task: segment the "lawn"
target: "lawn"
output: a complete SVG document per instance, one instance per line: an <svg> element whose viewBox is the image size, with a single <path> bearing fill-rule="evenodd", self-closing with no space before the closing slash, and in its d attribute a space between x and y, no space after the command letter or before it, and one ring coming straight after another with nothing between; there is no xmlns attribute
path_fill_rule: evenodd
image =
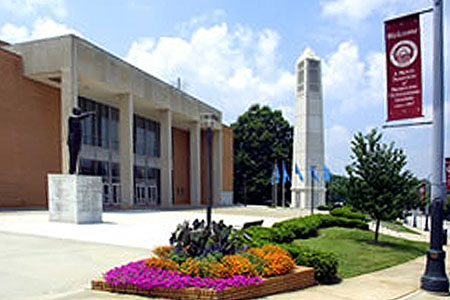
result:
<svg viewBox="0 0 450 300"><path fill-rule="evenodd" d="M339 262L338 276L342 278L348 278L396 265L400 264L419 256L424 255L428 247L427 243L411 241L392 237L380 234L378 245L373 243L374 233L369 231L336 227L319 230L319 236L317 237L304 240L297 240L293 242L308 246L313 249L331 251L337 255Z"/></svg>
<svg viewBox="0 0 450 300"><path fill-rule="evenodd" d="M413 234L420 235L420 233L416 231L399 224L397 224L393 222L388 222L382 221L381 224L382 226L395 231L399 232L403 232Z"/></svg>

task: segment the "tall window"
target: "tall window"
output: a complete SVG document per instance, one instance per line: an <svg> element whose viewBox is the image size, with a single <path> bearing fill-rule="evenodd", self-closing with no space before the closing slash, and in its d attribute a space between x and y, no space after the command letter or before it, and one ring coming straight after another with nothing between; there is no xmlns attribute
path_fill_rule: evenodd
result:
<svg viewBox="0 0 450 300"><path fill-rule="evenodd" d="M79 168L80 174L88 175L101 176L103 181L103 201L106 206L111 206L118 205L120 201L120 169L119 162L117 161L119 146L118 128L119 124L119 111L115 108L83 97L79 97L79 107L83 112L90 111L96 111L95 116L86 118L82 120L82 130L83 132L82 143L90 147L85 147L80 156L80 164Z"/></svg>
<svg viewBox="0 0 450 300"><path fill-rule="evenodd" d="M95 111L96 113L95 117L90 117L83 119L82 124L83 136L82 143L88 145L109 149L118 149L118 118L119 114L117 109L107 105L99 103L83 97L79 97L79 107L83 112L90 111Z"/></svg>
<svg viewBox="0 0 450 300"><path fill-rule="evenodd" d="M159 123L136 115L134 117L134 153L138 155L154 157L160 157L160 127Z"/></svg>

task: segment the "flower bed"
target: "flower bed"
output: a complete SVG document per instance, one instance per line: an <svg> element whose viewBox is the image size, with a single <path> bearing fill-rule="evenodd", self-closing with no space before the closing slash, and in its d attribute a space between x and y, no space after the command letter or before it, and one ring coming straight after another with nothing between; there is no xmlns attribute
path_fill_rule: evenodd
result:
<svg viewBox="0 0 450 300"><path fill-rule="evenodd" d="M244 239L230 226L226 226L222 221L218 223L213 222L211 227L205 226L204 222L195 220L191 226L187 221L179 225L170 240L171 246L162 246L153 250L156 257L129 263L120 267L113 268L104 274L102 279L92 281L92 289L178 299L245 299L307 287L315 283L313 268L295 267L295 262L287 251L277 245L267 244L259 248L249 248Z"/></svg>
<svg viewBox="0 0 450 300"><path fill-rule="evenodd" d="M265 296L282 292L292 291L311 286L315 284L314 273L314 269L312 268L297 266L285 275L272 277L262 279L260 283L256 285L255 284L237 287L231 287L221 290L216 290L212 288L178 288L156 287L149 289L142 288L130 283L123 285L115 285L107 282L104 278L92 280L92 289L97 290L121 293L125 293L153 297L161 297L170 299L187 300L195 299L204 300L232 300L248 299Z"/></svg>

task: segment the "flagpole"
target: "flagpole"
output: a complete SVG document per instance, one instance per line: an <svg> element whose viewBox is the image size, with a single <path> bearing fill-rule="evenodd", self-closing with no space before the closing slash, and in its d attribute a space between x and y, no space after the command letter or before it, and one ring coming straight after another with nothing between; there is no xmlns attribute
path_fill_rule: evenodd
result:
<svg viewBox="0 0 450 300"><path fill-rule="evenodd" d="M315 214L314 213L314 173L313 175L314 170L314 166L311 166L311 215Z"/></svg>
<svg viewBox="0 0 450 300"><path fill-rule="evenodd" d="M286 207L285 206L285 175L286 177L285 172L286 170L285 169L284 160L282 163L282 169L283 167L282 173L283 171L282 180L282 208Z"/></svg>

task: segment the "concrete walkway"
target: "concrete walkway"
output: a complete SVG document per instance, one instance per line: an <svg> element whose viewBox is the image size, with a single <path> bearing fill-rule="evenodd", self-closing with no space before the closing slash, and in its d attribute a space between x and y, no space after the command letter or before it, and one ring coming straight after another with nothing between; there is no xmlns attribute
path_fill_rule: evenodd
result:
<svg viewBox="0 0 450 300"><path fill-rule="evenodd" d="M203 211L189 211L157 211L110 212L104 214L105 224L81 225L54 223L47 222L48 216L46 211L22 212L0 212L0 292L0 299L35 299L52 300L87 299L147 299L142 297L121 295L90 291L88 281L114 266L149 256L151 248L158 245L167 244L168 237L178 223L187 219L204 218ZM294 299L361 300L394 299L425 300L448 299L444 297L430 294L419 290L419 282L424 269L424 256L402 265L344 280L338 285L321 285L295 292L269 296L264 299ZM264 225L268 226L277 221L304 214L298 211L252 207L245 208L226 208L214 210L214 219L224 219L226 223L237 225L250 221L264 219ZM427 241L427 235L406 235L402 237ZM383 229L384 233L397 234L387 231Z"/></svg>

